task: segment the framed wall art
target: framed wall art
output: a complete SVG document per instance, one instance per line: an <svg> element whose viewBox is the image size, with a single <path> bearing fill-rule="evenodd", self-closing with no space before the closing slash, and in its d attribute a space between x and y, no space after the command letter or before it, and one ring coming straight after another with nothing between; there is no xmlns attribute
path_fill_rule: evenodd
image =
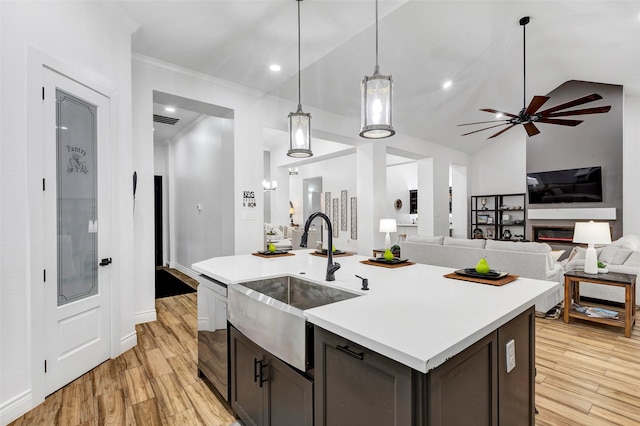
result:
<svg viewBox="0 0 640 426"><path fill-rule="evenodd" d="M341 193L340 219L340 227L341 231L347 231L347 190L342 190Z"/></svg>

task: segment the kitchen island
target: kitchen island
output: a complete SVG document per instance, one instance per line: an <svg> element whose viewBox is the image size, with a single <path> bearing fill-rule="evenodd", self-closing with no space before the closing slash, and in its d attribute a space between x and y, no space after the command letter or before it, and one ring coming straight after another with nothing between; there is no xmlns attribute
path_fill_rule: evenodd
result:
<svg viewBox="0 0 640 426"><path fill-rule="evenodd" d="M498 404L500 399L509 397L508 393L517 393L519 399L527 401L527 418L518 419L519 424L533 424L533 309L536 299L557 290L558 283L520 278L501 287L444 278L453 269L417 264L393 269L362 264L366 257L352 256L339 258L342 268L336 272L336 281L325 283L326 258L311 255L310 251L296 251L295 255L268 259L247 255L214 258L193 264L193 270L229 286L253 280L289 275L363 295L352 299L304 310L307 321L316 327L316 371L306 372L312 379L315 375L315 424L329 424L326 419L331 416L324 404L325 388L333 378L325 375L322 345L317 336L340 338L347 342L340 347L357 348L354 353L358 356L365 349L410 371L408 402L413 401L409 422L395 420L394 424L438 424L433 415L439 408L430 395L437 391L441 401L447 390L441 380L436 383L433 379L471 348L480 347L475 352L489 360L490 365L483 367L490 376L487 381L491 389L473 389L477 396L489 394L489 398L479 398L489 402L487 421L478 421L474 424L492 424L507 423L498 410L511 404ZM521 378L523 369L527 379L517 381L514 388L504 388L510 380L504 366L509 355L507 343L515 338L505 339L509 333L499 333L502 327L506 332L514 321L519 323L513 356ZM356 274L369 280L369 291L361 291L361 281ZM468 408L469 402L460 399L460 409Z"/></svg>

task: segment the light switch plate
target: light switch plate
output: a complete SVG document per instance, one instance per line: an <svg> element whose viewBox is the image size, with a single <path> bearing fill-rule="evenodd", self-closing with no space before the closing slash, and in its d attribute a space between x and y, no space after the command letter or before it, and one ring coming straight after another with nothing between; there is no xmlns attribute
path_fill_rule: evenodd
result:
<svg viewBox="0 0 640 426"><path fill-rule="evenodd" d="M506 345L506 372L508 373L512 371L515 367L516 365L515 346L515 342L512 338Z"/></svg>

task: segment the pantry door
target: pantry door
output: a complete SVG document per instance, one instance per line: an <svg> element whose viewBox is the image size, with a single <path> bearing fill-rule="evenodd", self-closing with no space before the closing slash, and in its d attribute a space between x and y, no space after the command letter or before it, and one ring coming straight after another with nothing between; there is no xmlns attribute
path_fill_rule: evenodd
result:
<svg viewBox="0 0 640 426"><path fill-rule="evenodd" d="M45 317L45 380L46 394L51 393L77 378L109 358L111 333L110 304L110 223L108 213L110 207L109 186L109 99L102 95L52 70L45 68L43 89L44 155L44 179L43 183L44 205L44 251L45 273L44 287Z"/></svg>

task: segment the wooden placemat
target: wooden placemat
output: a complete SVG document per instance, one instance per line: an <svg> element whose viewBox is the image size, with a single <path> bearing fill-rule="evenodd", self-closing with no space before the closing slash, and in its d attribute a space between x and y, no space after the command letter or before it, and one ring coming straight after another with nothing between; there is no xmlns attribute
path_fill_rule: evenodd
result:
<svg viewBox="0 0 640 426"><path fill-rule="evenodd" d="M375 262L367 260L363 260L359 262L361 263L374 266L388 268L396 268L413 265L416 263L414 262L408 262L410 261L400 263L390 264L378 262Z"/></svg>
<svg viewBox="0 0 640 426"><path fill-rule="evenodd" d="M500 286L514 281L520 277L516 275L509 274L499 279L494 280L488 279L477 278L473 277L465 276L452 272L454 273L445 274L444 277L449 278L467 281L498 286Z"/></svg>
<svg viewBox="0 0 640 426"><path fill-rule="evenodd" d="M333 258L338 257L352 256L355 254L352 252L346 252L338 254L333 254ZM315 252L311 252L310 254L316 256L325 258L328 256L325 254L323 254Z"/></svg>
<svg viewBox="0 0 640 426"><path fill-rule="evenodd" d="M252 255L264 258L272 258L288 256L293 256L296 254L288 252L286 253L274 254L268 255L256 252L254 253L252 253Z"/></svg>

